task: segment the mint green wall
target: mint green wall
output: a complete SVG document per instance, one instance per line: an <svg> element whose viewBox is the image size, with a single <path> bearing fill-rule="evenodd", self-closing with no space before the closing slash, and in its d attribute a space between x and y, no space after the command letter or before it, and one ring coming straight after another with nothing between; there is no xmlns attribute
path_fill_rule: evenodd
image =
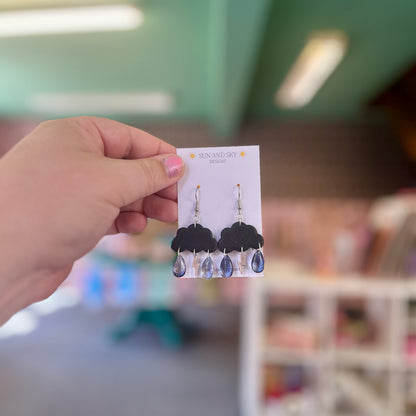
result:
<svg viewBox="0 0 416 416"><path fill-rule="evenodd" d="M208 18L209 2L186 0L153 0L142 3L146 18L143 26L134 31L127 32L33 37L31 38L0 39L0 114L17 114L28 111L25 104L30 94L35 92L98 91L150 91L155 90L172 91L178 101L177 110L173 116L180 118L203 118L206 112L205 97L205 85L207 74L207 56Z"/></svg>
<svg viewBox="0 0 416 416"><path fill-rule="evenodd" d="M206 120L219 132L232 135L244 115L252 118L303 119L313 118L324 119L356 119L365 114L363 108L368 100L397 76L416 58L416 0L165 0L137 0L145 15L145 24L136 31L79 35L67 35L9 39L0 37L0 116L31 114L27 105L29 97L36 92L54 92L169 91L175 96L178 103L174 113L162 119L179 120ZM350 45L347 56L309 106L295 111L281 111L273 105L273 95L300 51L309 32L322 29L344 29L350 38ZM142 116L134 121L145 120Z"/></svg>

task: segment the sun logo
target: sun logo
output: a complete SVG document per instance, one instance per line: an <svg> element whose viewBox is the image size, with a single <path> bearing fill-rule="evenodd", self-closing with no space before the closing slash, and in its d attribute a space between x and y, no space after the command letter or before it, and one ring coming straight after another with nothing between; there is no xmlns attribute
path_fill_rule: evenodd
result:
<svg viewBox="0 0 416 416"><path fill-rule="evenodd" d="M194 159L195 158L195 154L193 153L191 153L190 156L191 159Z"/></svg>
<svg viewBox="0 0 416 416"><path fill-rule="evenodd" d="M244 157L245 156L245 152L243 151L241 151L240 154L241 157Z"/></svg>

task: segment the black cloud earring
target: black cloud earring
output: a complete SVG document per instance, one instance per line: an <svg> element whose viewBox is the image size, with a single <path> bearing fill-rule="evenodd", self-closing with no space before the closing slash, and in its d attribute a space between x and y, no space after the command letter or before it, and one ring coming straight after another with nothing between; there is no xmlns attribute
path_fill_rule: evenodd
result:
<svg viewBox="0 0 416 416"><path fill-rule="evenodd" d="M264 269L264 258L261 250L264 244L264 239L257 231L255 227L242 222L241 189L240 184L237 184L238 194L238 208L237 221L230 228L226 228L222 230L220 239L217 245L218 249L225 254L220 265L220 271L223 277L228 277L232 276L234 269L233 264L227 253L234 251L240 252L238 264L240 274L243 275L246 264L244 253L249 249L252 248L256 250L251 261L251 268L256 273L261 273Z"/></svg>
<svg viewBox="0 0 416 416"><path fill-rule="evenodd" d="M177 257L174 263L172 271L176 277L183 277L186 272L186 261L180 253L186 250L191 252L194 254L192 264L192 266L199 276L203 277L208 279L212 277L214 270L214 264L210 253L214 252L217 247L217 243L211 232L208 228L204 228L200 223L199 194L200 188L199 184L195 191L195 206L194 223L188 226L178 229L176 236L173 240L171 246L172 250L177 253ZM207 252L207 256L202 263L199 262L198 257L198 253L202 251Z"/></svg>

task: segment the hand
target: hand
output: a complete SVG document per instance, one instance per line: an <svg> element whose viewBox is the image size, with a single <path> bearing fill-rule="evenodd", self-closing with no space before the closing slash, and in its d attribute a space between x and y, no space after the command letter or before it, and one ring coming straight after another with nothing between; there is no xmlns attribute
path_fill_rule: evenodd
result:
<svg viewBox="0 0 416 416"><path fill-rule="evenodd" d="M48 297L68 275L74 262L93 248L104 235L121 232L126 233L139 233L145 229L148 217L172 223L177 220L176 184L184 172L184 163L177 155L174 147L140 130L106 119L87 117L79 117L46 122L41 124L0 160L0 325L18 310L34 302Z"/></svg>

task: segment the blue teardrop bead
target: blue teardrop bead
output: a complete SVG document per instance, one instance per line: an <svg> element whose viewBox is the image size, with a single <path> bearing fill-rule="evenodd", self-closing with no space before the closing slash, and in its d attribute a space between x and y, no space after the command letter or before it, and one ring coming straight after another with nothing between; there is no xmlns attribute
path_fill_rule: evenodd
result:
<svg viewBox="0 0 416 416"><path fill-rule="evenodd" d="M256 251L252 259L251 265L252 269L255 273L259 273L263 272L264 268L264 258L262 253L260 250L256 250Z"/></svg>
<svg viewBox="0 0 416 416"><path fill-rule="evenodd" d="M227 254L225 254L220 264L220 268L222 276L224 277L228 277L232 276L233 272L233 266L232 262L230 258Z"/></svg>
<svg viewBox="0 0 416 416"><path fill-rule="evenodd" d="M214 266L214 264L212 259L209 255L203 262L200 267L199 271L199 275L204 278L209 279L213 276Z"/></svg>
<svg viewBox="0 0 416 416"><path fill-rule="evenodd" d="M186 266L184 258L179 254L178 255L172 268L173 274L177 277L183 277L186 271Z"/></svg>

